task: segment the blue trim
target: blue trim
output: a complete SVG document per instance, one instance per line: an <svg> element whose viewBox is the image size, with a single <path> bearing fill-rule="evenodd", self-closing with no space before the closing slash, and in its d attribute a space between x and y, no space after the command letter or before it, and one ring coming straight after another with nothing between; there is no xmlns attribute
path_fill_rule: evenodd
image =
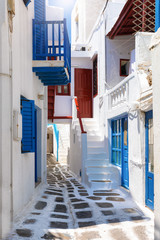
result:
<svg viewBox="0 0 160 240"><path fill-rule="evenodd" d="M35 18L32 23L33 25L33 60L44 60L42 61L49 60L64 60L64 67L33 67L33 72L35 72L39 77L38 73L49 73L49 75L44 75L42 80L45 86L54 85L58 85L62 84L63 85L67 84L71 82L71 47L68 36L66 21L66 18L62 21L45 21L43 13L41 17L41 11L43 12L41 9L42 1L36 0L35 7ZM48 36L48 32L50 27L52 27L52 35L50 40L52 41L52 45L49 45ZM65 69L67 69L69 77L69 79L66 73ZM56 28L58 24L58 32L55 32L57 28ZM57 80L54 83L53 80ZM50 81L48 80L52 80L52 82ZM63 76L61 75L64 74Z"/></svg>
<svg viewBox="0 0 160 240"><path fill-rule="evenodd" d="M145 118L145 146L145 159L146 163L145 172L146 176L145 185L145 191L146 189L145 196L145 202L147 206L153 210L154 208L154 173L149 172L149 165L148 167L149 159L149 152L148 139L149 141L148 134L148 121L153 118L153 112L151 111L147 112L146 111Z"/></svg>
<svg viewBox="0 0 160 240"><path fill-rule="evenodd" d="M124 121L126 118L128 122L128 116L125 115L125 116L111 120L111 162L112 164L121 168L122 168L121 183L121 185L128 189L129 189L129 174L127 178L126 177L126 176L128 173L126 171L124 175L124 170L128 171L128 167L126 164L126 158L128 162L128 127L127 130L127 147L126 149L123 145L124 141L124 125L123 127ZM113 152L115 154L115 158L113 161ZM117 133L117 122L119 131ZM118 141L117 143L117 139L118 137ZM118 160L117 158L118 155ZM124 178L125 176L125 180Z"/></svg>
<svg viewBox="0 0 160 240"><path fill-rule="evenodd" d="M160 26L160 0L155 0L155 31L157 31Z"/></svg>
<svg viewBox="0 0 160 240"><path fill-rule="evenodd" d="M113 139L117 139L118 136L118 145L119 145L120 140L122 133L121 134L120 123L121 119L117 119L117 120L111 120L111 150L112 148L111 155L111 163L117 166L121 167L120 159L121 153L121 147L122 146L117 146L117 142L114 142ZM118 158L115 163L115 161L113 161L113 153L114 151L115 155L116 155L118 151ZM120 132L117 132L117 121L119 122L119 128ZM115 123L115 127L114 125ZM116 130L115 128L116 126Z"/></svg>
<svg viewBox="0 0 160 240"><path fill-rule="evenodd" d="M122 149L122 179L121 177L122 182L122 184L121 182L122 186L128 189L129 189L129 176L128 161L128 117L126 117L122 119L122 125L121 123L122 133L122 143L121 141ZM127 146L124 145L124 123L127 119Z"/></svg>
<svg viewBox="0 0 160 240"><path fill-rule="evenodd" d="M56 124L53 124L55 136L57 144L57 163L59 159L59 157L58 159L59 147L59 131Z"/></svg>
<svg viewBox="0 0 160 240"><path fill-rule="evenodd" d="M37 162L38 158L37 160L37 110L35 105L35 182L38 182L37 165L38 165Z"/></svg>

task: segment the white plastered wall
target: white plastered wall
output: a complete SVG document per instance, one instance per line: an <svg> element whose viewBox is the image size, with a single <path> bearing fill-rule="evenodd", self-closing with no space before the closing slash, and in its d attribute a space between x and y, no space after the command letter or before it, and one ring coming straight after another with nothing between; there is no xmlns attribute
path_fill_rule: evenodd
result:
<svg viewBox="0 0 160 240"><path fill-rule="evenodd" d="M20 112L20 96L22 95L28 99L34 100L36 105L42 110L42 127L41 132L42 139L41 143L42 155L40 160L41 162L41 178L42 184L45 180L46 172L46 143L47 139L46 135L47 117L47 108L46 87L44 88L40 80L35 75L32 71L32 20L34 17L34 4L33 0L29 5L27 9L22 1L16 1L16 12L13 23L14 31L13 29L12 56L13 84L13 109ZM21 154L21 142L13 141L13 206L14 216L26 205L31 198L34 192L35 186L35 172L34 153L29 153ZM44 94L44 101L38 99L38 94Z"/></svg>
<svg viewBox="0 0 160 240"><path fill-rule="evenodd" d="M158 30L152 40L150 45L151 49L152 59L152 65L153 95L153 114L154 134L154 214L155 218L154 223L154 238L155 240L159 240L160 238L160 203L159 205L160 199L160 190L159 186L160 178L160 160L159 162L160 156L160 109L159 105L160 93L160 81L159 83L160 75L160 69L159 65L160 59L160 30Z"/></svg>
<svg viewBox="0 0 160 240"><path fill-rule="evenodd" d="M0 236L4 236L9 232L12 217L15 217L29 201L35 192L35 183L34 176L35 172L34 167L34 153L21 154L21 141L17 141L13 140L12 132L13 128L12 119L13 121L13 111L18 111L20 114L20 96L22 95L28 99L35 100L35 104L42 110L42 143L41 147L42 149L42 156L40 160L42 166L41 175L42 183L44 183L46 176L46 139L47 111L47 91L32 71L32 19L34 16L34 2L29 4L27 9L22 1L15 1L15 11L16 13L13 20L13 32L11 35L9 32L7 6L7 1L0 1L0 49L0 96L0 115L2 116L0 122L0 130L1 134L0 143L0 170L0 205L3 209L0 209ZM44 94L45 99L44 101L38 100L38 94Z"/></svg>
<svg viewBox="0 0 160 240"><path fill-rule="evenodd" d="M6 235L10 229L11 217L11 210L12 212L11 203L11 141L12 137L11 128L11 101L12 103L11 94L11 88L10 65L10 44L9 40L11 36L9 33L8 19L7 4L7 0L1 0L0 3L0 239L6 236Z"/></svg>
<svg viewBox="0 0 160 240"><path fill-rule="evenodd" d="M111 139L110 118L120 118L128 114L129 148L129 174L130 176L129 181L130 191L135 200L139 203L144 205L145 199L145 112L138 110L131 111L132 104L140 98L140 93L144 90L148 89L149 87L144 71L133 72L133 67L136 71L139 64L145 63L150 60L149 45L151 34L139 33L136 36L136 40L134 36L122 36L117 37L113 40L106 39L106 44L105 41L105 35L109 32L116 21L126 1L110 1L105 12L105 20L102 15L97 21L88 41L84 42L94 54L98 54L98 96L93 100L94 104L94 116L99 124L102 133L105 139L107 152L108 153L107 157L111 160ZM108 116L108 102L107 91L121 82L124 78L120 76L120 59L131 59L131 65L132 63L131 71L133 75L129 82L129 94L128 105L122 106L114 110L113 114ZM72 14L73 20L75 16L76 6ZM72 40L74 44L74 33L73 31ZM76 63L74 58L72 58L72 62ZM138 64L134 64L135 58ZM73 72L72 74L72 79L74 79ZM106 52L104 51L106 46ZM112 11L116 9L116 11Z"/></svg>
<svg viewBox="0 0 160 240"><path fill-rule="evenodd" d="M135 47L135 41L134 36L128 35L130 36L126 36L116 37L112 40L106 38L106 70L107 88L112 88L125 78L125 77L120 76L120 59L129 59L129 61L131 56L131 52Z"/></svg>

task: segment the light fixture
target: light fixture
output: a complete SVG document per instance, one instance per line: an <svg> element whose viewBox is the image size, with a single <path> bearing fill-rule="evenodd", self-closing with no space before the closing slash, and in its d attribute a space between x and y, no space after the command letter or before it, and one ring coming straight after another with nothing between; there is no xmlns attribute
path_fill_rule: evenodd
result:
<svg viewBox="0 0 160 240"><path fill-rule="evenodd" d="M38 99L40 100L44 100L44 94L38 94Z"/></svg>

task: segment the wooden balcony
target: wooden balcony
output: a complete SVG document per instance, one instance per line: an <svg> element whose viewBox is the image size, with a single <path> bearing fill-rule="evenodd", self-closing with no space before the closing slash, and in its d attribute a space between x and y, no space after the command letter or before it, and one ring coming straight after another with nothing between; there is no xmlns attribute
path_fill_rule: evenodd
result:
<svg viewBox="0 0 160 240"><path fill-rule="evenodd" d="M66 25L66 18L62 21L36 21L34 18L33 23L33 65L32 63L33 70L45 86L58 85L64 85L68 84L71 80L70 73L71 75L71 48L68 36Z"/></svg>

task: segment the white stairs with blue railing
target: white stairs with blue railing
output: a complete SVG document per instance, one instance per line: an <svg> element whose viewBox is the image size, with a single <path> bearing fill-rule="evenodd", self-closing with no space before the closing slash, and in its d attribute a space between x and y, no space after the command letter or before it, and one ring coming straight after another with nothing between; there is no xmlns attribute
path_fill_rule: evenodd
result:
<svg viewBox="0 0 160 240"><path fill-rule="evenodd" d="M82 119L85 132L86 130L87 132L87 158L85 161L85 182L90 188L99 189L112 189L117 187L120 186L120 174L118 169L114 165L110 164L109 159L107 159L107 150L103 140L100 134L100 130L98 126L98 125L94 119ZM78 129L77 134L80 136L81 135L79 125L78 127L78 123L76 127Z"/></svg>

